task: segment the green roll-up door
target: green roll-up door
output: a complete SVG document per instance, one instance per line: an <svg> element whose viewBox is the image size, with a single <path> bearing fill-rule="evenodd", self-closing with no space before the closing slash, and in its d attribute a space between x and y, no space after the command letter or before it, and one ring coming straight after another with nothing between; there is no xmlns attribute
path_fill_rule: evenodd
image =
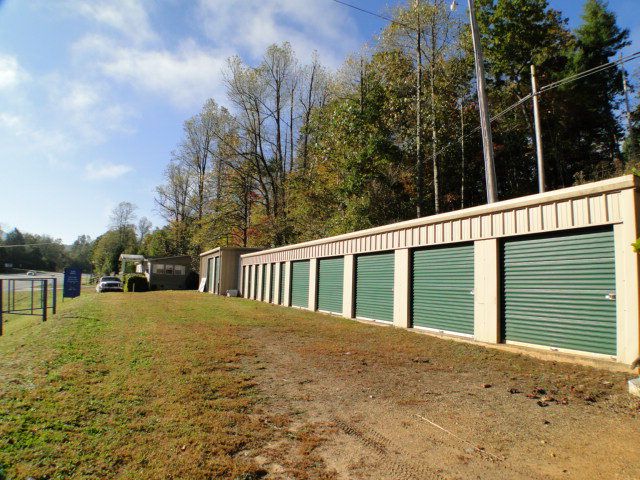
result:
<svg viewBox="0 0 640 480"><path fill-rule="evenodd" d="M275 298L275 288L276 280L275 276L276 264L270 264L270 280L271 278L270 287L270 293L269 302L273 302Z"/></svg>
<svg viewBox="0 0 640 480"><path fill-rule="evenodd" d="M267 283L267 279L270 275L269 271L270 267L270 264L264 264L262 268L262 296L261 300L267 302L269 301L268 296Z"/></svg>
<svg viewBox="0 0 640 480"><path fill-rule="evenodd" d="M344 261L343 257L336 258L320 259L318 262L318 296L317 301L319 310L332 313L342 314L343 287L344 265Z"/></svg>
<svg viewBox="0 0 640 480"><path fill-rule="evenodd" d="M611 355L616 355L616 317L614 243L612 230L574 234L560 234L542 237L508 240L503 245L503 292L504 340Z"/></svg>
<svg viewBox="0 0 640 480"><path fill-rule="evenodd" d="M450 332L473 335L474 331L474 249L473 245L456 246L418 250L413 253L412 272L411 306L413 326L430 328Z"/></svg>
<svg viewBox="0 0 640 480"><path fill-rule="evenodd" d="M220 267L220 257L215 257L214 260L214 293L218 294L220 293L219 289Z"/></svg>
<svg viewBox="0 0 640 480"><path fill-rule="evenodd" d="M284 305L285 286L285 269L286 263L281 261L280 265L279 280L279 303L280 305Z"/></svg>
<svg viewBox="0 0 640 480"><path fill-rule="evenodd" d="M393 322L393 304L394 296L393 292L394 276L394 253L383 253L356 257L356 317L389 322Z"/></svg>
<svg viewBox="0 0 640 480"><path fill-rule="evenodd" d="M292 262L291 300L291 305L300 307L308 308L309 298L309 268L310 262L307 260L303 261L298 261Z"/></svg>

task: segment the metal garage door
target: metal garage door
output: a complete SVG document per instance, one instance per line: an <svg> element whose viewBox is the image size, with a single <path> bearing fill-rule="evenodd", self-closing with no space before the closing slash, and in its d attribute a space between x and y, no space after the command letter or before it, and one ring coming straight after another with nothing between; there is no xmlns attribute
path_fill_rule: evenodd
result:
<svg viewBox="0 0 640 480"><path fill-rule="evenodd" d="M264 264L263 267L263 273L262 296L262 300L266 302L270 302L269 294L270 292L267 284L270 278L271 273L270 272L270 264Z"/></svg>
<svg viewBox="0 0 640 480"><path fill-rule="evenodd" d="M206 291L211 293L212 292L213 292L213 258L209 258L208 260L207 258L207 280Z"/></svg>
<svg viewBox="0 0 640 480"><path fill-rule="evenodd" d="M270 264L269 267L270 289L269 302L273 302L275 298L275 283L276 285L275 270L276 264Z"/></svg>
<svg viewBox="0 0 640 480"><path fill-rule="evenodd" d="M503 256L504 340L513 341L611 355L616 355L616 322L614 244L612 230L574 234L563 234L525 239L508 240L504 242Z"/></svg>
<svg viewBox="0 0 640 480"><path fill-rule="evenodd" d="M308 259L304 261L298 261L292 262L291 300L291 304L294 306L308 308L309 298L309 267L310 263Z"/></svg>
<svg viewBox="0 0 640 480"><path fill-rule="evenodd" d="M343 286L344 266L344 261L343 257L335 258L320 259L318 263L318 310L333 313L342 313Z"/></svg>
<svg viewBox="0 0 640 480"><path fill-rule="evenodd" d="M473 245L456 246L418 250L413 253L412 270L411 308L413 326L430 328L444 331L472 335L474 331L474 249Z"/></svg>
<svg viewBox="0 0 640 480"><path fill-rule="evenodd" d="M214 293L219 294L219 290L220 268L220 257L215 257L214 260Z"/></svg>
<svg viewBox="0 0 640 480"><path fill-rule="evenodd" d="M242 288L242 296L246 298L248 295L248 281L247 266L243 266L242 269L242 283L243 281Z"/></svg>
<svg viewBox="0 0 640 480"><path fill-rule="evenodd" d="M394 253L383 253L356 257L356 317L389 322L393 322L393 304L394 264Z"/></svg>
<svg viewBox="0 0 640 480"><path fill-rule="evenodd" d="M253 271L252 278L252 299L257 299L258 297L258 268L259 266L257 264L252 266Z"/></svg>
<svg viewBox="0 0 640 480"><path fill-rule="evenodd" d="M279 280L279 303L280 305L284 305L285 283L285 269L286 263L281 261L280 265Z"/></svg>

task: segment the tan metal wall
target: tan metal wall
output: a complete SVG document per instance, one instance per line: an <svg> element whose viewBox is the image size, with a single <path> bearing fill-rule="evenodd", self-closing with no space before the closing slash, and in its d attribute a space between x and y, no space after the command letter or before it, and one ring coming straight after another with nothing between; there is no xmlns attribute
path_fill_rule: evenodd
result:
<svg viewBox="0 0 640 480"><path fill-rule="evenodd" d="M631 175L594 183L447 213L309 242L267 250L241 256L244 265L295 260L398 249L537 233L621 223L620 190L635 188L636 179Z"/></svg>

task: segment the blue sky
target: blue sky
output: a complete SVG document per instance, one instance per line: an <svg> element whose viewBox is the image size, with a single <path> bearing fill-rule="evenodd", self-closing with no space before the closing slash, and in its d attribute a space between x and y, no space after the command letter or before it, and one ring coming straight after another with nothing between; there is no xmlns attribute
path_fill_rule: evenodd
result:
<svg viewBox="0 0 640 480"><path fill-rule="evenodd" d="M228 57L237 54L250 63L256 63L268 44L289 40L303 61L316 49L325 64L334 68L384 27L384 21L344 7L329 0L160 0L156 1L134 0L0 0L0 224L4 230L15 227L34 233L47 233L70 244L79 234L98 235L106 230L110 211L119 201L130 201L139 206L138 215L150 218L156 227L162 225L153 205L154 188L162 181L162 172L181 135L183 120L196 113L209 96L225 103L222 73ZM610 6L618 15L620 25L631 30L634 43L627 51L637 50L640 45L640 0L610 0ZM579 22L582 0L551 0L551 5L563 12L573 26ZM395 2L352 0L353 4L382 13Z"/></svg>

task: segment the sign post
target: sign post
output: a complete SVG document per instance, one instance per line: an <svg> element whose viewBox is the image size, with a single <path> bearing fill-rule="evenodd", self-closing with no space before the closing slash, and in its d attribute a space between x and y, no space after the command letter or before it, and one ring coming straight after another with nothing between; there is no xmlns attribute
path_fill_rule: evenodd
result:
<svg viewBox="0 0 640 480"><path fill-rule="evenodd" d="M65 268L64 271L63 294L63 298L74 298L80 296L81 286L82 270L78 268Z"/></svg>

